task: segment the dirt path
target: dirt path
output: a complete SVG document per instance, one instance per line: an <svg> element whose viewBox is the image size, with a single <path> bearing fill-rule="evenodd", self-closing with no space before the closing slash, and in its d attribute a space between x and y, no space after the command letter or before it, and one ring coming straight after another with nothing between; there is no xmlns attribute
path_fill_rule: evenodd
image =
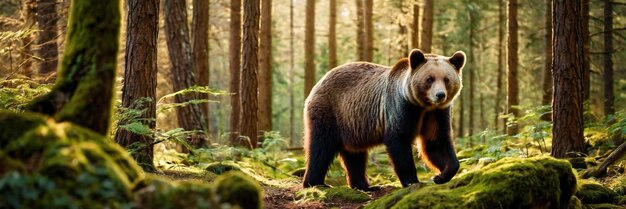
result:
<svg viewBox="0 0 626 209"><path fill-rule="evenodd" d="M303 188L300 186L295 187L286 188L280 188L264 187L265 194L264 195L264 208L269 209L283 208L288 209L302 208L313 209L337 208L344 209L355 209L361 207L369 202L360 203L356 203L343 201L342 200L325 202L313 201L306 201L296 200L295 193ZM379 198L397 188L393 187L384 187L380 190L369 193L372 200L378 199Z"/></svg>

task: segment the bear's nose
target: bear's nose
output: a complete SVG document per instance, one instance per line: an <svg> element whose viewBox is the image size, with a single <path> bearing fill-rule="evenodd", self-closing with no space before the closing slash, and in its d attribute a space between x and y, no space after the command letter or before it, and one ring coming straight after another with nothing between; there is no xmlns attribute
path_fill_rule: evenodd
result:
<svg viewBox="0 0 626 209"><path fill-rule="evenodd" d="M446 96L447 95L443 92L438 92L437 94L436 92L436 97L440 100L444 99Z"/></svg>

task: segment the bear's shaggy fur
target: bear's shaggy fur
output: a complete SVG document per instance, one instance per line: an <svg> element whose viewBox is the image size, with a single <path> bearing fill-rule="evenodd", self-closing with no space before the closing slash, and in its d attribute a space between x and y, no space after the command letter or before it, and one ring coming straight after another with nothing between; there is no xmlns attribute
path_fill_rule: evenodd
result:
<svg viewBox="0 0 626 209"><path fill-rule="evenodd" d="M452 145L451 134L450 104L461 89L461 70L465 62L465 54L459 51L451 57L425 54L415 48L407 58L402 59L392 67L388 67L365 62L349 63L338 67L328 72L314 87L306 100L304 109L305 143L307 166L304 178L304 187L324 185L324 179L330 164L338 153L341 157L349 185L354 189L371 190L365 172L368 148L384 143L394 165L394 169L403 186L418 182L412 154L412 146L415 139L419 139L418 147L422 158L430 168L442 172L433 178L435 183L446 183L458 172L459 164Z"/></svg>

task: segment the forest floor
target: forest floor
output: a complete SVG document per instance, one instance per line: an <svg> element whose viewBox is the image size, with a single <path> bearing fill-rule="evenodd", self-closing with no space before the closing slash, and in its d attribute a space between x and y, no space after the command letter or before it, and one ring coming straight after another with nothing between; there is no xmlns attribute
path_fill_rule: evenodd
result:
<svg viewBox="0 0 626 209"><path fill-rule="evenodd" d="M352 209L358 208L368 203L369 202L357 203L339 199L326 201L322 202L318 201L301 201L296 199L295 195L297 191L302 189L301 185L296 186L284 189L280 188L264 187L264 208L270 209L271 208L305 208L320 209L329 208ZM380 190L371 192L368 193L373 201L391 192L397 188L389 186L390 187L384 187Z"/></svg>
<svg viewBox="0 0 626 209"><path fill-rule="evenodd" d="M279 187L263 185L263 208L270 209L278 208L285 209L305 208L316 209L334 208L345 209L354 209L358 208L391 192L398 188L391 186L384 186L379 190L367 193L370 197L371 200L366 202L353 202L336 198L322 201L314 200L298 200L296 193L303 189L301 185L295 184L292 182L283 182L287 185L283 187ZM182 171L178 169L172 169L170 170L165 170L160 174L168 178L183 181L196 181L209 182L214 178L209 175L204 175L194 172Z"/></svg>

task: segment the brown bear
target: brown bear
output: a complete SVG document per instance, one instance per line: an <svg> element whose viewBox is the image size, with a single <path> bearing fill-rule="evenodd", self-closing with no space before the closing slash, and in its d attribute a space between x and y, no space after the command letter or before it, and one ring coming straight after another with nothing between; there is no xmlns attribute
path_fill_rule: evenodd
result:
<svg viewBox="0 0 626 209"><path fill-rule="evenodd" d="M422 159L430 168L441 172L432 179L437 184L448 182L458 171L459 165L451 140L451 103L462 87L461 72L466 59L464 53L460 51L450 57L428 54L423 54L420 50L414 49L410 53L408 58L401 59L392 67L363 62L349 63L332 69L315 85L305 102L304 114L306 167L303 186L307 187L320 185L325 186L324 181L330 164L337 154L341 156L348 183L353 188L367 191L377 189L369 185L366 175L366 168L368 149L377 145L384 144L392 161L395 172L404 188L418 181L412 153L412 145L417 138L419 150Z"/></svg>

